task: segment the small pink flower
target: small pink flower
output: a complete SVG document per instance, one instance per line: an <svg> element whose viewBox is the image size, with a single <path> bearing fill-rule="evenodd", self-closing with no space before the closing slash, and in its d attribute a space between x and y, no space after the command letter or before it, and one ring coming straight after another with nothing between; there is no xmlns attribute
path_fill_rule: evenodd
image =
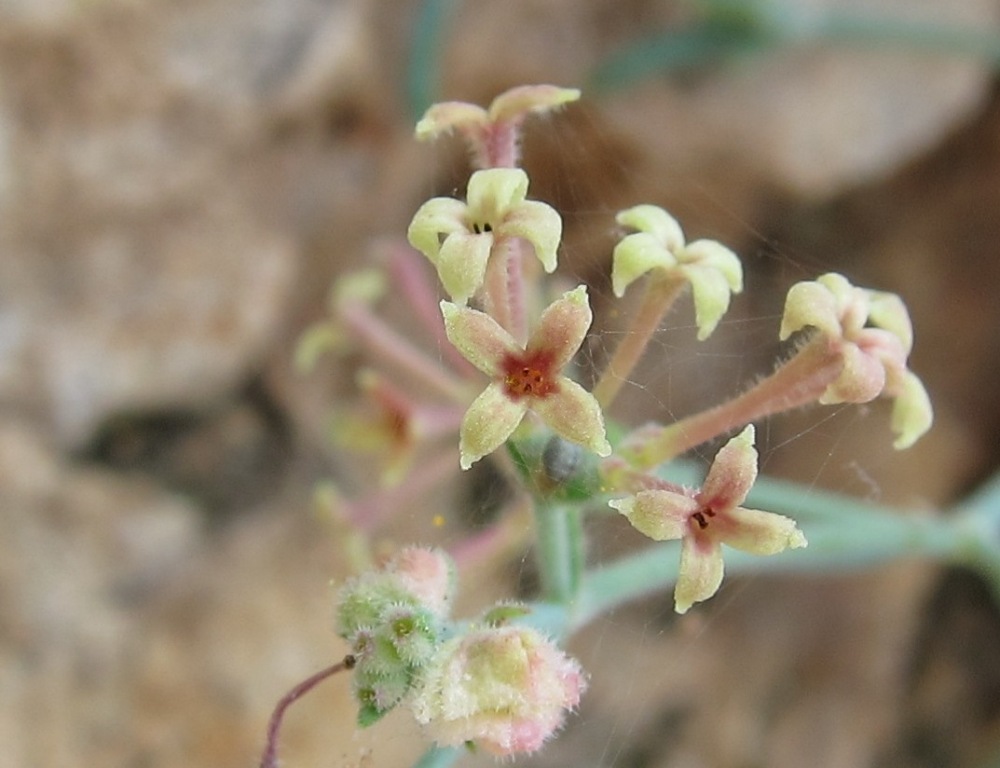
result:
<svg viewBox="0 0 1000 768"><path fill-rule="evenodd" d="M550 428L565 439L584 446L604 457L612 451L606 439L603 413L593 396L561 372L578 350L591 323L592 317L585 286L580 286L558 299L542 313L537 329L523 348L498 323L485 313L446 302L441 303L448 338L471 363L493 380L470 407L463 420L460 432L461 467L465 469L503 444L520 424L528 410L535 412Z"/></svg>
<svg viewBox="0 0 1000 768"><path fill-rule="evenodd" d="M723 578L724 566L721 547L723 543L751 554L772 555L789 548L805 547L807 542L794 520L777 514L740 507L757 477L757 453L754 447L754 429L749 425L742 433L728 442L718 453L701 490L697 492L682 492L660 489L642 491L632 497L611 501L610 505L626 516L637 530L657 541L682 539L681 562L675 592L675 608L678 613L684 613L695 603L708 599L717 591Z"/></svg>
<svg viewBox="0 0 1000 768"><path fill-rule="evenodd" d="M508 756L535 751L562 726L567 712L576 707L586 687L586 678L578 663L536 630L521 626L503 626L476 630L443 643L425 673L423 684L412 703L414 715L439 745L448 746L470 743L498 756Z"/></svg>

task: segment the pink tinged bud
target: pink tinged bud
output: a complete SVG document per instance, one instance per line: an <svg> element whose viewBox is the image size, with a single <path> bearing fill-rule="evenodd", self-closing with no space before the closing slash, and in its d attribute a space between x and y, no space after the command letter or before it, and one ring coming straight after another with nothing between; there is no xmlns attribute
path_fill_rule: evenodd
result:
<svg viewBox="0 0 1000 768"><path fill-rule="evenodd" d="M603 413L593 396L560 372L578 351L591 324L592 318L585 286L581 286L560 297L542 313L538 327L523 349L498 323L485 313L446 302L441 303L448 338L466 359L493 380L467 410L460 432L461 466L465 469L502 445L519 425L528 410L534 411L549 427L563 438L586 447L604 457L612 450L606 439Z"/></svg>
<svg viewBox="0 0 1000 768"><path fill-rule="evenodd" d="M628 498L610 501L610 505L624 515L637 530L655 540L682 540L681 562L675 592L675 607L678 613L684 613L694 604L715 595L724 575L721 543L757 555L776 554L787 549L807 546L805 538L792 519L777 514L740 507L757 477L757 454L754 446L754 429L749 425L742 433L728 442L719 452L709 471L701 491L682 493L670 490L646 490Z"/></svg>
<svg viewBox="0 0 1000 768"><path fill-rule="evenodd" d="M443 746L470 743L499 756L534 752L563 724L566 712L576 707L586 686L586 677L577 663L536 630L518 626L501 626L473 631L444 643L426 671L423 686L411 702L415 716L439 745Z"/></svg>
<svg viewBox="0 0 1000 768"><path fill-rule="evenodd" d="M729 307L731 295L743 291L742 266L736 254L716 241L700 240L687 244L678 222L664 210L653 205L641 205L621 212L616 218L618 223L640 231L624 237L614 250L612 276L614 293L621 298L630 284L647 272L654 271L660 278L690 283L694 299L699 340L703 340L710 336Z"/></svg>
<svg viewBox="0 0 1000 768"><path fill-rule="evenodd" d="M521 169L495 168L475 172L469 180L466 203L449 198L435 198L423 204L416 213L408 229L408 241L432 262L446 291L455 303L463 306L482 286L490 256L510 238L521 238L527 241L547 272L554 272L562 227L560 215L545 203L525 200L528 184L528 176Z"/></svg>
<svg viewBox="0 0 1000 768"><path fill-rule="evenodd" d="M855 287L841 275L831 272L813 281L798 283L788 290L780 333L782 340L807 327L816 328L839 353L843 362L843 369L818 400L824 404L868 402L883 394L896 398L893 414L892 429L898 435L894 445L898 448L909 447L932 425L933 413L928 396L921 382L908 368L908 357L913 345L912 325L905 306L899 297L893 294Z"/></svg>
<svg viewBox="0 0 1000 768"><path fill-rule="evenodd" d="M450 556L442 550L417 547L407 547L398 552L387 565L386 570L396 576L404 589L417 598L420 603L442 618L448 615L455 588L455 566Z"/></svg>

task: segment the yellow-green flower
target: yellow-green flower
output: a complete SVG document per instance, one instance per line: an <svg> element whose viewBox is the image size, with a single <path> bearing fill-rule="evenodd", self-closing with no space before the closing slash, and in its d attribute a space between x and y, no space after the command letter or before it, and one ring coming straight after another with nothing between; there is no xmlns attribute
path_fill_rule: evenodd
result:
<svg viewBox="0 0 1000 768"><path fill-rule="evenodd" d="M612 276L614 295L621 297L632 282L652 270L665 279L689 282L693 291L699 340L704 340L710 336L727 310L731 295L742 291L742 266L736 254L716 241L702 239L686 244L681 227L669 213L654 205L639 205L619 213L616 219L619 224L639 230L623 238L614 250Z"/></svg>
<svg viewBox="0 0 1000 768"><path fill-rule="evenodd" d="M897 295L853 286L844 276L829 272L814 281L800 282L792 287L787 295L780 333L781 340L806 327L814 327L833 345L837 347L843 360L843 370L822 395L820 402L825 404L869 402L883 393L895 399L891 426L898 437L894 444L897 449L907 448L929 429L933 421L933 412L929 397L920 379L908 369L907 362L913 343L912 325L905 305Z"/></svg>
<svg viewBox="0 0 1000 768"><path fill-rule="evenodd" d="M418 209L408 229L408 241L433 263L446 291L456 304L465 305L483 284L489 258L511 238L520 238L528 242L546 271L551 273L556 267L562 224L559 214L545 203L527 200L528 178L523 169L495 168L478 171L472 175L468 184L467 202L443 197L430 199Z"/></svg>

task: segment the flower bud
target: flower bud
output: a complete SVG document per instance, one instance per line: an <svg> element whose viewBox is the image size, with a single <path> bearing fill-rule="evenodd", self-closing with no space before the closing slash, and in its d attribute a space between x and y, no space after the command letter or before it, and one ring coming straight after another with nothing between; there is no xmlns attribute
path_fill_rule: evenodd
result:
<svg viewBox="0 0 1000 768"><path fill-rule="evenodd" d="M501 626L475 630L443 643L425 672L423 685L412 703L415 717L441 746L469 743L499 756L535 752L563 723L566 712L576 706L586 686L585 676L577 662L563 653L556 645L532 628L520 626Z"/></svg>

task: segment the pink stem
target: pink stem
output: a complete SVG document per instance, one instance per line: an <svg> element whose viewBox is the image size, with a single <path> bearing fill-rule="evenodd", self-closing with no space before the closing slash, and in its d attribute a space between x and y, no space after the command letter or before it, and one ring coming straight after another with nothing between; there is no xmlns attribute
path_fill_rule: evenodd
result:
<svg viewBox="0 0 1000 768"><path fill-rule="evenodd" d="M423 261L413 249L403 246L395 247L389 261L389 269L402 295L407 299L419 322L431 335L437 347L459 373L466 377L477 376L477 371L457 350L448 340L445 333L437 295L432 283L428 280Z"/></svg>
<svg viewBox="0 0 1000 768"><path fill-rule="evenodd" d="M267 732L267 741L260 763L260 768L277 768L277 748L279 732L283 721L284 715L289 706L302 696L307 693L319 683L339 672L352 669L355 665L356 661L354 656L348 655L341 661L315 674L293 687L278 703L271 717Z"/></svg>
<svg viewBox="0 0 1000 768"><path fill-rule="evenodd" d="M520 130L523 118L500 121L486 125L476 135L468 137L474 165L479 169L498 168L512 168L517 167L520 159L519 154Z"/></svg>
<svg viewBox="0 0 1000 768"><path fill-rule="evenodd" d="M346 326L365 342L372 351L410 373L452 401L464 404L469 400L464 386L407 340L400 336L359 302L353 302L341 307L340 316Z"/></svg>
<svg viewBox="0 0 1000 768"><path fill-rule="evenodd" d="M518 238L512 238L504 241L498 251L493 253L489 262L485 282L484 301L486 311L522 345L527 342L527 327L525 313L525 282L523 272L523 264L524 242Z"/></svg>
<svg viewBox="0 0 1000 768"><path fill-rule="evenodd" d="M603 409L609 407L640 359L649 342L658 329L660 321L673 304L684 285L684 281L665 278L652 277L647 284L641 305L632 320L631 325L620 342L593 390L593 394Z"/></svg>
<svg viewBox="0 0 1000 768"><path fill-rule="evenodd" d="M816 402L842 371L843 359L838 346L818 335L770 376L734 399L652 432L641 429L635 433L636 440L627 440L624 452L635 469L650 469L675 457L700 444L761 418Z"/></svg>

